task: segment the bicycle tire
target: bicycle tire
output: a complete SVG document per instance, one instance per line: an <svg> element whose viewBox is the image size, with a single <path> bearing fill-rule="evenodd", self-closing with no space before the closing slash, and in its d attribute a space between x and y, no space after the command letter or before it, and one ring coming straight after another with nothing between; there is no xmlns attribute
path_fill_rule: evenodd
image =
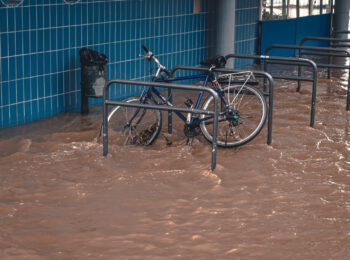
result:
<svg viewBox="0 0 350 260"><path fill-rule="evenodd" d="M131 144L142 145L147 146L152 144L157 138L161 130L162 126L162 115L160 110L120 106L116 106L109 112L108 117L109 129L117 133L120 137L122 144ZM122 101L130 103L140 103L140 97L131 97ZM146 98L145 103L152 105L155 103L151 100ZM131 125L127 125L133 116L135 116L133 120Z"/></svg>
<svg viewBox="0 0 350 260"><path fill-rule="evenodd" d="M223 147L237 147L245 144L251 141L259 134L265 123L267 115L267 106L265 98L260 91L250 86L233 85L223 89L221 93L226 102L232 103L228 108L227 106L223 107L223 103L219 104L219 117L217 141L218 146ZM212 120L208 121L202 121L200 125L201 130L205 138L210 142L212 142ZM214 104L213 97L209 96L204 102L202 108L205 110L213 110ZM233 115L238 115L239 119L233 119ZM229 113L229 108L235 112ZM206 116L201 114L200 118L204 118Z"/></svg>

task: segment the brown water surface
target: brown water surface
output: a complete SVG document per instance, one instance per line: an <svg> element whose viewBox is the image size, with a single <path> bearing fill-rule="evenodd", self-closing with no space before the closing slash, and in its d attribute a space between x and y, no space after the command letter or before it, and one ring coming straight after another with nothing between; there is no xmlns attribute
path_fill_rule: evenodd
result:
<svg viewBox="0 0 350 260"><path fill-rule="evenodd" d="M346 86L341 77L335 77L330 80L320 79L318 86L317 111L315 128L309 128L310 84L304 84L300 93L295 92L296 83L279 81L276 88L272 146L266 145L266 129L252 142L238 149L219 149L217 170L210 172L210 145L202 138L197 139L191 147L185 145L186 140L179 126L172 137L173 144L169 147L162 136L150 148L114 145L111 139L110 153L107 158L102 157L102 145L97 139L101 116L98 107L89 117L82 117L78 114L67 114L29 125L0 131L0 259L225 259L350 259L350 113L345 111Z"/></svg>

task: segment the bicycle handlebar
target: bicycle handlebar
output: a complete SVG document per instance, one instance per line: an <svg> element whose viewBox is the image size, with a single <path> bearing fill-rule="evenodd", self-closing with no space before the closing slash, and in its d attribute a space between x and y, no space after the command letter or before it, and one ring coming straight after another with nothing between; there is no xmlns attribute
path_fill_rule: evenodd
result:
<svg viewBox="0 0 350 260"><path fill-rule="evenodd" d="M149 51L148 48L144 45L142 45L141 47L148 55Z"/></svg>
<svg viewBox="0 0 350 260"><path fill-rule="evenodd" d="M144 59L151 60L152 60L157 64L157 68L158 68L157 72L155 76L156 78L160 76L161 72L164 72L167 76L171 76L171 73L167 70L165 66L164 67L150 50L144 45L141 46L141 48L146 52L146 56L145 54Z"/></svg>

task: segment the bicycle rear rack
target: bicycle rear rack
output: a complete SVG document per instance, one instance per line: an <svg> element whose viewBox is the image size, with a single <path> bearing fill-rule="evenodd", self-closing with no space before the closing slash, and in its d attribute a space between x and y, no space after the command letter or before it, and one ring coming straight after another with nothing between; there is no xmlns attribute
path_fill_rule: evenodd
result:
<svg viewBox="0 0 350 260"><path fill-rule="evenodd" d="M171 84L167 83L149 82L126 80L118 79L114 79L107 82L103 89L103 124L102 128L103 144L103 156L107 156L108 152L108 106L120 106L141 108L170 111L174 111L197 114L214 115L213 130L213 135L211 157L211 170L214 170L216 166L217 156L217 140L218 118L218 103L219 101L217 93L214 90L207 87L186 85ZM204 91L208 93L214 98L214 111L203 110L201 109L184 108L173 106L157 105L141 104L137 104L129 103L121 101L115 101L109 100L108 93L109 88L113 84L118 84L138 86L157 87L168 88L169 90L173 89L177 89L197 91Z"/></svg>
<svg viewBox="0 0 350 260"><path fill-rule="evenodd" d="M228 60L233 58L246 59L265 60L264 67L264 71L267 72L267 63L272 64L291 65L297 65L300 69L300 66L310 66L312 69L312 78L307 77L303 77L300 75L297 77L276 75L272 75L273 78L276 79L293 80L298 82L298 86L297 91L300 92L300 81L307 81L312 82L312 95L311 100L310 123L310 127L314 127L315 116L316 108L316 103L317 81L317 66L315 62L309 59L292 57L283 57L259 55L253 55L233 54L229 54L224 57Z"/></svg>
<svg viewBox="0 0 350 260"><path fill-rule="evenodd" d="M274 80L270 74L262 71L251 71L253 72L255 77L259 77L263 78L267 80L269 84L268 92L264 92L263 94L269 98L268 119L267 143L267 144L271 146L272 140L272 132L273 110L273 106L274 84ZM195 71L208 72L209 69L204 67L184 66L176 66L170 71L170 75L173 76L175 72L180 70ZM232 73L243 72L240 70L236 70L221 68L217 68L212 70L213 72L228 73ZM172 121L172 117L171 113L169 113L168 120L168 129L169 133L171 133ZM171 91L167 94L171 97Z"/></svg>

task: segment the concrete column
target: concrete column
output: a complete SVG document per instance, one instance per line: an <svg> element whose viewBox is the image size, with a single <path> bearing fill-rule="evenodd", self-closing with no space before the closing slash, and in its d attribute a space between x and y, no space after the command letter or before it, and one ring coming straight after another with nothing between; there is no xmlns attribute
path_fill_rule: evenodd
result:
<svg viewBox="0 0 350 260"><path fill-rule="evenodd" d="M349 25L349 19L350 5L350 1L348 0L335 0L335 5L333 21L334 31L345 31L350 30ZM347 36L342 34L338 36L346 37Z"/></svg>
<svg viewBox="0 0 350 260"><path fill-rule="evenodd" d="M210 51L209 54L210 56L217 55L225 55L234 52L235 28L235 0L219 0L221 1L214 0L210 0L209 3L209 25L210 29L209 38Z"/></svg>

